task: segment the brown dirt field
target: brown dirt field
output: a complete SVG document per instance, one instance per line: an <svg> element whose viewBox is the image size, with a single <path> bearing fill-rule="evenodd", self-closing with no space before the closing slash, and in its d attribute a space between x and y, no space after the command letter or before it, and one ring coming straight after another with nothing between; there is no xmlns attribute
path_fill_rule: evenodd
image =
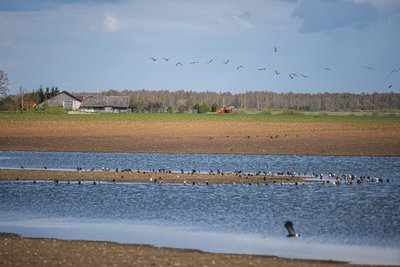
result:
<svg viewBox="0 0 400 267"><path fill-rule="evenodd" d="M24 238L16 235L6 234L0 234L0 266L116 266L277 266L292 267L319 266L324 267L357 266L340 262L305 260L296 260L267 256L233 254L209 253L194 250L161 248L143 245L121 244L110 242L88 241L76 241L53 239L29 238Z"/></svg>
<svg viewBox="0 0 400 267"><path fill-rule="evenodd" d="M121 121L103 120L99 121L93 120L82 121L76 120L62 120L58 121L44 120L33 121L25 120L15 121L0 119L0 150L64 151L136 152L153 153L225 153L248 154L285 154L308 155L400 156L400 121L337 120L329 121L324 120L284 121L263 121L183 120L151 121L131 120Z"/></svg>

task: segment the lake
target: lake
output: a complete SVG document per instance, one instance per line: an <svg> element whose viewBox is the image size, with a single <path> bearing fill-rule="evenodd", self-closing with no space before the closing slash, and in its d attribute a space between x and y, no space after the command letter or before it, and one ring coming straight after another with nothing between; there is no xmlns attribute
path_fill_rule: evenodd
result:
<svg viewBox="0 0 400 267"><path fill-rule="evenodd" d="M129 183L121 184L103 183L95 185L91 183L61 183L21 181L0 181L0 231L38 237L56 237L66 239L107 240L128 243L140 243L160 246L201 249L205 251L275 255L285 257L344 260L356 263L379 264L400 264L400 159L396 157L326 157L310 156L198 155L105 153L62 153L3 151L0 155L0 168L44 168L74 170L77 166L88 169L105 167L114 168L188 170L196 169L205 172L211 169L228 171L241 170L254 173L260 171L295 171L301 173L323 172L326 176L329 171L382 178L384 183L368 182L361 184L335 186L331 184L310 183L303 185L209 185L151 184ZM287 233L283 225L286 220L292 220L296 230L302 235L298 238L286 238Z"/></svg>

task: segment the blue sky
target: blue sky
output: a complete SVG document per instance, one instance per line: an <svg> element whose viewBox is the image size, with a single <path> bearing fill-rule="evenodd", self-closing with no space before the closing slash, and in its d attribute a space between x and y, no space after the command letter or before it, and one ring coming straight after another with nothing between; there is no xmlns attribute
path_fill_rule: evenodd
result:
<svg viewBox="0 0 400 267"><path fill-rule="evenodd" d="M391 91L400 92L400 0L205 0L201 1L185 0L0 0L0 66L9 76L11 93L17 93L20 86L28 92L41 86L57 86L62 90L74 92L93 92L111 89L121 90L130 89L214 91L219 92L230 91L234 93L258 90L281 92L384 92Z"/></svg>

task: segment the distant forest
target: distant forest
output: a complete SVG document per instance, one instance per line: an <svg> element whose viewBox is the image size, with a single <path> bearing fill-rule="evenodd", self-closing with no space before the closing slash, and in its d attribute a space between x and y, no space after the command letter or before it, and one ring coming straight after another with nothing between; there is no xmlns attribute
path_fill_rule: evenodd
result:
<svg viewBox="0 0 400 267"><path fill-rule="evenodd" d="M213 107L233 106L236 110L239 109L246 111L270 111L275 110L290 109L306 111L379 111L400 110L400 93L389 92L387 93L374 93L370 94L364 93L359 94L349 93L317 93L313 94L307 93L279 93L267 91L252 91L234 94L227 92L222 93L212 92L172 91L155 91L149 90L123 91L109 90L99 94L106 95L125 95L130 97L130 107L133 112L164 112L168 110L176 112L189 112L203 105Z"/></svg>
<svg viewBox="0 0 400 267"><path fill-rule="evenodd" d="M195 110L199 113L203 113L227 106L233 106L236 112L246 111L257 112L267 112L278 110L319 111L349 111L353 112L358 111L400 111L400 93L389 92L385 93L363 93L359 94L351 93L279 93L267 91L251 91L235 94L228 92L219 93L215 92L172 91L140 90L127 90L121 91L109 90L98 93L71 93L82 97L89 95L122 95L130 97L130 107L133 112L176 112L183 113L192 112ZM31 92L22 92L16 95L9 95L0 99L0 110L22 110L31 109L33 105L39 103L58 94L61 90L54 86L45 88L41 87Z"/></svg>

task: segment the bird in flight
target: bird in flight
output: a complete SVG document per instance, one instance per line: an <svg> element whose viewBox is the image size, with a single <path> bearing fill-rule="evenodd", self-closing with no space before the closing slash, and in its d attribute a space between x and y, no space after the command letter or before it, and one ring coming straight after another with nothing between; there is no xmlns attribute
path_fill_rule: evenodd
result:
<svg viewBox="0 0 400 267"><path fill-rule="evenodd" d="M295 73L290 73L293 77L297 77L299 76Z"/></svg>
<svg viewBox="0 0 400 267"><path fill-rule="evenodd" d="M169 61L169 58L162 58L166 61Z"/></svg>
<svg viewBox="0 0 400 267"><path fill-rule="evenodd" d="M237 67L237 71L238 70L241 68L245 68L245 67L241 65Z"/></svg>
<svg viewBox="0 0 400 267"><path fill-rule="evenodd" d="M157 59L152 57L151 58L153 62L157 61Z"/></svg>
<svg viewBox="0 0 400 267"><path fill-rule="evenodd" d="M190 62L190 64L196 64L200 62L198 61L194 61Z"/></svg>
<svg viewBox="0 0 400 267"><path fill-rule="evenodd" d="M388 87L389 89L392 88L392 84L391 83Z"/></svg>
<svg viewBox="0 0 400 267"><path fill-rule="evenodd" d="M292 74L288 74L291 79L293 79L295 76Z"/></svg>
<svg viewBox="0 0 400 267"><path fill-rule="evenodd" d="M279 75L281 73L276 70L274 71L276 75Z"/></svg>
<svg viewBox="0 0 400 267"><path fill-rule="evenodd" d="M212 63L213 59L210 60L205 63L209 64Z"/></svg>
<svg viewBox="0 0 400 267"><path fill-rule="evenodd" d="M325 67L321 69L323 69L329 71L334 71L328 67Z"/></svg>
<svg viewBox="0 0 400 267"><path fill-rule="evenodd" d="M259 68L256 70L261 71L265 71L267 69L265 68Z"/></svg>
<svg viewBox="0 0 400 267"><path fill-rule="evenodd" d="M230 60L229 58L228 60L223 62L224 64L228 64Z"/></svg>
<svg viewBox="0 0 400 267"><path fill-rule="evenodd" d="M371 70L376 70L374 69L373 68L369 66L365 66L365 68Z"/></svg>
<svg viewBox="0 0 400 267"><path fill-rule="evenodd" d="M287 228L288 233L287 237L299 237L300 235L299 233L295 232L294 228L293 227L293 223L290 221L286 221L284 227L285 225L286 230Z"/></svg>
<svg viewBox="0 0 400 267"><path fill-rule="evenodd" d="M398 70L396 69L394 69L390 72L393 73L394 72L398 72Z"/></svg>
<svg viewBox="0 0 400 267"><path fill-rule="evenodd" d="M278 51L277 47L274 47L274 53L278 52Z"/></svg>
<svg viewBox="0 0 400 267"><path fill-rule="evenodd" d="M304 78L309 78L310 76L302 74L299 74Z"/></svg>
<svg viewBox="0 0 400 267"><path fill-rule="evenodd" d="M182 63L181 62L177 62L176 65L177 67L178 65L182 66Z"/></svg>

